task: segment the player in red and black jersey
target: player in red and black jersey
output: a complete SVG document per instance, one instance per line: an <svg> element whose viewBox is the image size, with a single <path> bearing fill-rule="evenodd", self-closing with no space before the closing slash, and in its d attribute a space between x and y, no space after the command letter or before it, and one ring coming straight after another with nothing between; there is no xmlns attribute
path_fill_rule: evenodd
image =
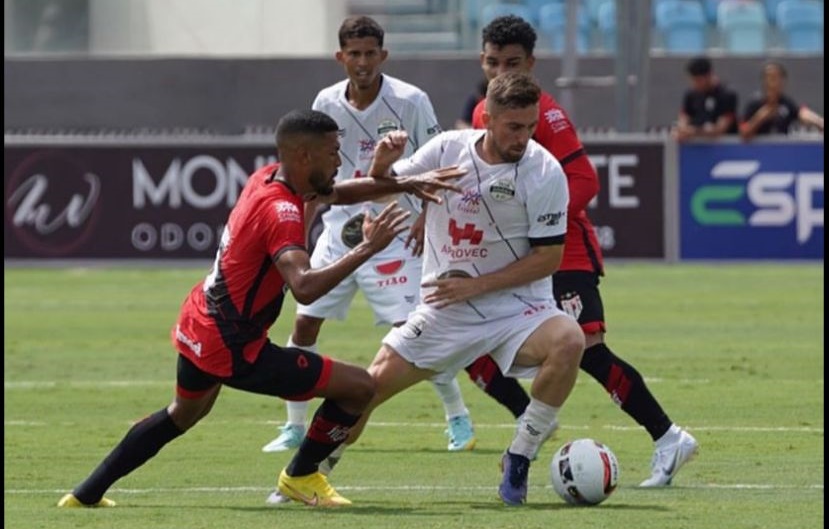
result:
<svg viewBox="0 0 829 529"><path fill-rule="evenodd" d="M336 492L319 471L319 464L344 440L374 395L374 382L365 369L310 352L273 345L266 335L277 318L288 288L299 303L309 303L323 295L403 232L408 214L392 203L373 219L367 217L363 225L363 240L338 260L322 268L312 270L305 246L303 202L317 196L333 203L353 203L403 191L427 199L437 199L428 190L437 187L455 189L444 180L461 176L464 172L450 169L398 180L362 178L334 185L334 176L340 164L338 124L323 112L303 110L290 112L279 121L276 137L281 163L268 165L252 174L228 220L211 272L192 289L182 306L177 323L172 330L172 341L178 352L176 392L173 403L136 423L91 475L58 503L59 507L114 506L114 502L102 496L112 484L149 460L165 445L188 430L209 413L223 385L253 393L295 399L323 398L299 451L279 476L278 487L284 495L310 505L333 506L351 503Z"/></svg>
<svg viewBox="0 0 829 529"><path fill-rule="evenodd" d="M656 445L651 476L640 485L648 487L669 485L678 470L697 450L697 442L691 435L672 422L647 387L640 373L632 366L614 354L604 341L605 327L603 303L598 289L600 278L604 273L602 255L593 226L586 212L587 205L599 191L598 177L568 116L551 95L544 92L541 99L539 122L533 137L558 159L567 177L570 197L567 229L562 263L553 277L554 295L560 308L578 320L585 334L586 346L580 367L603 385L613 401L648 431ZM481 63L484 74L490 80L503 72L513 70L531 72L535 59L533 55L536 33L530 24L517 16L503 16L495 19L483 29ZM523 391L507 390L511 380L502 376L489 357L483 357L467 369L472 379L517 416L530 400ZM481 117L486 104L482 100L473 113L473 127L483 128Z"/></svg>

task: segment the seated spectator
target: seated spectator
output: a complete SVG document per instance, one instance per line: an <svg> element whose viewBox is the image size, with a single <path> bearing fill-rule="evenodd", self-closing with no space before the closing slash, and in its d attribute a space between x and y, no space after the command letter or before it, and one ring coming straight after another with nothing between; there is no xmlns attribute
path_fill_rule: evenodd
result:
<svg viewBox="0 0 829 529"><path fill-rule="evenodd" d="M770 62L763 67L762 82L762 90L753 96L746 106L740 126L740 134L745 139L749 139L758 134L787 134L792 124L796 121L816 127L822 132L824 127L824 121L822 117L804 105L799 105L784 92L787 73L785 69L780 63Z"/></svg>
<svg viewBox="0 0 829 529"><path fill-rule="evenodd" d="M729 89L713 74L711 61L705 57L697 57L688 62L686 70L690 77L692 88L686 91L676 127L672 132L675 139L682 141L692 138L714 138L724 134L737 134L737 96L735 92Z"/></svg>

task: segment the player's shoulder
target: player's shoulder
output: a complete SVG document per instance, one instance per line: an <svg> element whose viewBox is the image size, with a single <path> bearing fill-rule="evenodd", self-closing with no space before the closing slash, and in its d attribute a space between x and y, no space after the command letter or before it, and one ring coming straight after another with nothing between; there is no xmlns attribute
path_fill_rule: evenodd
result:
<svg viewBox="0 0 829 529"><path fill-rule="evenodd" d="M404 100L416 100L427 97L426 91L413 84L383 73L384 95L391 96Z"/></svg>
<svg viewBox="0 0 829 529"><path fill-rule="evenodd" d="M319 106L321 104L328 104L337 102L339 99L341 94L344 94L349 80L345 79L321 89L317 94L315 101L315 106Z"/></svg>
<svg viewBox="0 0 829 529"><path fill-rule="evenodd" d="M524 165L534 168L533 174L541 174L551 172L564 174L560 162L541 144L534 139L531 139L527 147L527 151L525 155L525 161Z"/></svg>

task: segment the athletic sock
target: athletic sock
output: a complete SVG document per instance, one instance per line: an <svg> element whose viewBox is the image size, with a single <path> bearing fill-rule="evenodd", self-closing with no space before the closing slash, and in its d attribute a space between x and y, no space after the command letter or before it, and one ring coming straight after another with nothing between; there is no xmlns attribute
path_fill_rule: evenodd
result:
<svg viewBox="0 0 829 529"><path fill-rule="evenodd" d="M100 501L107 489L115 482L143 464L155 455L165 445L183 433L173 422L168 413L166 407L134 424L122 440L90 475L86 480L74 489L73 493L80 502L89 505L94 504Z"/></svg>
<svg viewBox="0 0 829 529"><path fill-rule="evenodd" d="M672 422L647 387L640 373L632 366L617 356L602 342L586 349L583 355L580 367L603 385L613 401L618 405L639 424L646 429L654 441L663 436L671 427Z"/></svg>
<svg viewBox="0 0 829 529"><path fill-rule="evenodd" d="M347 438L351 427L359 420L360 415L355 415L345 412L333 400L325 399L314 415L307 433L296 454L286 469L286 473L290 476L303 476L316 472L319 468L320 463L330 456Z"/></svg>
<svg viewBox="0 0 829 529"><path fill-rule="evenodd" d="M530 398L526 391L516 379L504 376L495 362L489 355L484 355L466 368L472 381L494 399L505 407L517 418L522 415L530 402Z"/></svg>
<svg viewBox="0 0 829 529"><path fill-rule="evenodd" d="M468 410L465 406L459 383L457 378L453 378L450 382L444 383L433 382L433 387L438 394L444 406L445 414L447 420L462 415L468 415Z"/></svg>
<svg viewBox="0 0 829 529"><path fill-rule="evenodd" d="M517 430L509 449L510 453L522 455L532 460L538 452L541 445L557 425L557 415L559 408L548 405L536 399L532 398L523 415L519 418Z"/></svg>

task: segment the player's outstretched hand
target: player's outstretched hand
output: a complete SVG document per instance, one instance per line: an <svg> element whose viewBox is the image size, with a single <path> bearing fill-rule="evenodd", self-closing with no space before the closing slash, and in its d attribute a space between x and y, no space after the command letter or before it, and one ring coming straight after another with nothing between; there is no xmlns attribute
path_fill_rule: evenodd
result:
<svg viewBox="0 0 829 529"><path fill-rule="evenodd" d="M365 214L362 227L364 240L370 247L374 254L386 248L399 234L408 229L406 222L411 213L403 209L396 202L392 202L385 207L375 218L372 218L369 212Z"/></svg>
<svg viewBox="0 0 829 529"><path fill-rule="evenodd" d="M397 177L398 183L404 188L406 192L410 193L421 199L441 204L443 200L439 193L442 190L448 190L456 192L462 192L461 188L452 182L457 179L466 174L467 170L459 168L458 166L448 166L417 175L401 176Z"/></svg>
<svg viewBox="0 0 829 529"><path fill-rule="evenodd" d="M375 145L373 164L377 169L378 173L371 174L385 174L389 167L402 156L408 141L408 134L404 131L390 131Z"/></svg>

